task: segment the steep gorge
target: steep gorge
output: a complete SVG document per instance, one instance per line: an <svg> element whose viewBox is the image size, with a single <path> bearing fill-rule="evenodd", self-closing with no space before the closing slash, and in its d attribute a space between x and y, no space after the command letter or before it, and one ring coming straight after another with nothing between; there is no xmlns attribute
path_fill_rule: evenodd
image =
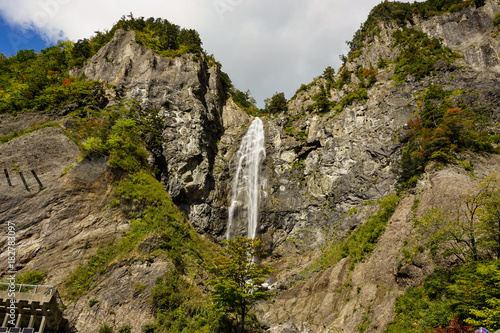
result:
<svg viewBox="0 0 500 333"><path fill-rule="evenodd" d="M500 37L492 19L500 10L499 1L489 0L481 7L470 6L461 11L416 20L407 26L437 38L459 56L455 60L434 62L432 73L420 79L408 74L401 82L394 79L397 58L403 46L395 44L393 33L402 28L391 22L379 22L379 31L355 56L351 56L334 77L323 75L299 91L288 103L288 112L265 116L266 154L262 174L266 182L266 195L261 202L258 234L266 245L269 256L265 260L277 268L270 281L276 296L257 306L257 318L272 332L359 332L380 332L392 320L395 300L409 286L418 286L436 266L448 267L453 263L427 260L406 265L400 250L413 234L413 217L422 215L432 206L445 207L456 198L475 188L480 180L500 170L500 160L496 154L461 151L456 158L474 164L473 176L458 162L444 164L431 160L413 189L401 192L398 205L373 250L364 260L352 265L349 256L327 267L314 265L334 243L362 225L377 212L380 200L397 191L398 172L408 130L407 123L422 110L429 87L438 86L449 93L451 104L486 112L489 134L497 133L500 110ZM109 107L128 101L137 101L143 111L157 110L161 127L161 144L150 151L148 160L165 189L199 233L212 240L221 240L225 234L232 177L236 167L234 157L251 118L227 95L218 65L203 55L186 54L172 59L164 58L136 42L134 31L118 30L110 41L81 68L71 73L105 83L105 103ZM45 114L27 113L14 117L0 115L2 136L50 122L60 125L40 129L0 145L0 169L8 169L13 176L18 168L26 174L32 169L36 171L45 187L39 191L29 177L32 192L26 191L16 175L13 189L1 180L0 222L16 221L18 229L19 268L21 272L35 270L48 272L44 284L62 285L81 263L105 244L119 241L130 229L131 219L119 209L110 207L114 185L123 176L108 166L106 157L78 160L79 149L62 130L71 130L70 116L59 110ZM152 263L145 259L159 241L153 236L142 241L130 259L111 263L98 277L87 294L69 303L66 313L70 329L79 332L95 332L96 325L107 323L117 328L130 323L135 333L155 320L149 300L157 279L175 266L171 258L158 256ZM356 75L366 69L375 70L373 82L361 88L363 75ZM323 92L329 104L328 111L318 109L317 100ZM203 276L188 277L204 291ZM387 67L378 65L381 59L387 60ZM0 260L6 260L3 249Z"/></svg>

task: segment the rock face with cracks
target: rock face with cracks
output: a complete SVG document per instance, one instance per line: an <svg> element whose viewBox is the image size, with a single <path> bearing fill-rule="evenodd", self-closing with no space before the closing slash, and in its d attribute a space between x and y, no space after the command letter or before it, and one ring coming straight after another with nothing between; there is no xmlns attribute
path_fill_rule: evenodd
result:
<svg viewBox="0 0 500 333"><path fill-rule="evenodd" d="M164 58L136 42L134 31L117 30L113 39L100 50L81 70L75 71L77 75L84 74L86 78L105 82L110 87L107 91L111 106L117 98L137 101L146 113L154 109L158 110L163 123L162 146L160 150L152 152L162 174L162 181L175 202L187 212L190 219L201 229L206 229L212 217L210 206L212 200L211 193L214 188L213 171L216 152L216 144L223 132L222 118L225 96L219 68L216 64L211 63L203 56L197 59L192 53L171 59Z"/></svg>
<svg viewBox="0 0 500 333"><path fill-rule="evenodd" d="M256 307L257 318L272 332L358 332L360 326L367 332L381 332L393 316L394 299L409 286L418 286L436 265L450 265L423 259L411 265L403 264L400 248L414 233L412 220L433 206L445 207L455 198L475 188L481 179L500 170L500 161L497 155L465 153L460 158L474 163L474 177L457 163L439 167L429 165L413 190L404 193L384 232L369 257L351 267L351 258L345 258L333 266L307 270L328 248L329 244L362 225L378 208L377 201L395 192L407 122L415 116L422 104L422 97L431 84L453 93L450 98L469 108L489 110L489 133L497 133L500 110L500 52L498 28L491 23L500 6L491 0L479 8L469 7L462 11L414 21L411 27L438 39L460 56L454 61L437 63L432 74L418 80L409 75L402 83L393 81L394 63L385 68L376 67L380 59L395 60L399 51L391 36L398 26L380 23L380 30L358 55L348 60L343 67L352 73L343 86L339 87L342 73L337 74L331 83L323 76L299 91L288 103L288 112L263 116L266 139L266 156L262 168L263 185L258 233L265 244L267 259L276 269L269 282L276 295ZM156 108L162 124L161 146L149 154L166 190L200 233L220 241L225 235L232 177L236 167L236 152L252 119L229 96L222 82L220 68L203 55L186 54L172 59L163 58L136 42L134 31L118 30L113 39L82 67L71 74L105 82L108 107L122 100L137 101L145 115ZM0 145L0 168L8 171L12 184L1 178L0 223L17 222L18 270L38 270L47 272L46 284L59 285L104 244L120 240L130 228L130 222L120 211L107 207L117 175L104 157L79 161L80 151L59 126L53 125L27 134ZM112 263L87 295L69 303L66 313L70 330L95 333L95 326L106 323L117 328L128 324L139 333L145 324L155 322L149 301L155 280L174 267L169 259L157 259L152 265L139 261ZM57 114L26 113L13 118L0 116L2 136L48 122L64 126L66 118ZM376 68L376 81L366 89L366 96L346 102L346 96L358 90L360 81L354 73L360 68ZM328 90L329 110L317 111L314 98L324 89ZM139 245L142 251L151 251L151 240ZM24 173L30 192L24 187L18 171ZM41 189L31 174L33 169L43 184ZM7 260L3 245L0 260ZM416 198L420 203L417 210L413 209Z"/></svg>

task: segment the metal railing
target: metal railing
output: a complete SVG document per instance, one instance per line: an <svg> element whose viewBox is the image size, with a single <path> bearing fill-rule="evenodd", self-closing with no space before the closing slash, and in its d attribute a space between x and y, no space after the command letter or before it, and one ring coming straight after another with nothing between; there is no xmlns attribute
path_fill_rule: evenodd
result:
<svg viewBox="0 0 500 333"><path fill-rule="evenodd" d="M58 306L64 309L66 308L58 292L57 287L46 285L36 285L18 284L14 284L16 292L22 293L35 294L42 294L42 292L44 296L49 296L55 295ZM10 284L8 283L4 283L0 282L0 291L8 291Z"/></svg>

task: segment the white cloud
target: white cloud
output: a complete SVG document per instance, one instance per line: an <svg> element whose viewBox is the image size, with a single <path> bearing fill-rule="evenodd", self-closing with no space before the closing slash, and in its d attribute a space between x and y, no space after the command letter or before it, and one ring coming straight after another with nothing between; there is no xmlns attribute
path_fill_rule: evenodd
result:
<svg viewBox="0 0 500 333"><path fill-rule="evenodd" d="M223 64L223 70L229 74L236 87L242 90L249 89L262 107L262 100L277 91L283 91L289 99L302 83L308 83L316 76L320 75L327 66L338 68L340 64L339 55L348 51L345 41L350 40L370 11L381 0L357 0L355 6L353 1L327 0L176 0L111 0L107 1L87 0L0 0L0 14L9 24L38 30L46 40L55 41L64 37L73 40L89 37L97 30L109 29L122 16L131 12L137 17L161 17L183 27L196 29L201 35L204 48Z"/></svg>

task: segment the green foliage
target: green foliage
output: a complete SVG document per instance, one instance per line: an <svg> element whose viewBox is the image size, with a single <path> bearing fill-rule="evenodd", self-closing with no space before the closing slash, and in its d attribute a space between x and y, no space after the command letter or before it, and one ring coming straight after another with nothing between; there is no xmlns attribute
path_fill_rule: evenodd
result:
<svg viewBox="0 0 500 333"><path fill-rule="evenodd" d="M271 98L267 98L264 100L265 104L265 111L272 114L281 112L285 112L288 110L287 105L287 100L284 93L282 92L276 92Z"/></svg>
<svg viewBox="0 0 500 333"><path fill-rule="evenodd" d="M251 95L249 89L245 92L241 91L237 89L232 89L232 97L234 102L248 114L253 116L257 116L259 110L256 106L256 102L254 98Z"/></svg>
<svg viewBox="0 0 500 333"><path fill-rule="evenodd" d="M357 262L363 261L373 250L384 231L388 221L394 212L399 201L399 197L394 195L389 195L380 202L378 212L370 217L364 224L353 231L347 234L343 240L334 242L329 250L313 265L313 269L317 267L324 269L333 266L343 258L350 257L351 259L350 269L352 270Z"/></svg>
<svg viewBox="0 0 500 333"><path fill-rule="evenodd" d="M155 325L151 324L148 324L143 326L143 332L146 333L155 333Z"/></svg>
<svg viewBox="0 0 500 333"><path fill-rule="evenodd" d="M174 57L189 53L199 54L202 50L200 37L196 31L191 29L183 29L165 20L151 18L147 19L134 17L130 15L119 20L109 32L97 32L91 39L81 39L74 43L70 41L60 42L56 45L43 50L38 54L31 50L21 50L14 56L8 58L4 56L0 58L0 113L10 113L14 114L30 110L36 110L43 111L63 107L68 104L77 105L90 105L99 106L99 98L103 95L101 83L68 76L67 70L74 67L80 67L103 46L112 39L115 32L120 28L136 31L137 41L164 57Z"/></svg>
<svg viewBox="0 0 500 333"><path fill-rule="evenodd" d="M258 250L263 245L259 239L250 239L238 236L233 239L227 240L223 242L224 248L224 255L215 258L215 264L212 268L214 279L207 282L214 287L211 293L211 297L215 304L219 306L221 310L238 315L240 318L241 331L244 331L246 316L250 307L258 301L271 297L262 284L272 271L271 267L258 264L256 262L257 257L265 254Z"/></svg>
<svg viewBox="0 0 500 333"><path fill-rule="evenodd" d="M320 113L325 113L330 111L334 104L334 103L329 100L330 95L329 90L325 89L325 88L322 84L320 87L320 91L311 98L314 102L308 106L308 111L311 111L310 112L315 110Z"/></svg>
<svg viewBox="0 0 500 333"><path fill-rule="evenodd" d="M499 26L500 24L500 12L496 14L495 13L494 21L493 19L493 23L495 26Z"/></svg>
<svg viewBox="0 0 500 333"><path fill-rule="evenodd" d="M85 155L89 157L102 155L106 153L106 149L104 144L101 139L102 138L96 137L89 137L82 145L82 150L84 151Z"/></svg>
<svg viewBox="0 0 500 333"><path fill-rule="evenodd" d="M340 75L336 83L335 88L340 89L338 90L342 89L343 86L351 81L351 73L346 67L342 67L339 71Z"/></svg>
<svg viewBox="0 0 500 333"><path fill-rule="evenodd" d="M65 49L65 44L61 43L56 46L43 50L40 54L23 50L13 57L0 59L0 113L10 113L14 114L30 110L38 110L42 111L62 107L70 103L94 105L98 105L98 98L101 94L101 83L85 80L81 78L70 77L66 72L69 65L68 55Z"/></svg>
<svg viewBox="0 0 500 333"><path fill-rule="evenodd" d="M131 119L119 119L112 127L111 133L106 142L106 147L109 152L110 157L108 163L110 166L131 172L135 172L147 165L147 152L144 147L140 144L140 134L137 126L135 120Z"/></svg>
<svg viewBox="0 0 500 333"><path fill-rule="evenodd" d="M298 140L302 142L307 142L307 136L308 138L307 130L303 129L304 130L299 130L295 128L292 122L291 122L287 124L284 129L286 133L290 136L294 137Z"/></svg>
<svg viewBox="0 0 500 333"><path fill-rule="evenodd" d="M232 97L236 104L242 108L249 108L253 106L255 106L255 100L251 97L249 89L245 92L244 92L237 89L233 92Z"/></svg>
<svg viewBox="0 0 500 333"><path fill-rule="evenodd" d="M68 51L68 67L80 67L101 48L111 40L118 29L133 30L136 34L136 38L137 42L149 48L153 51L164 57L172 58L187 53L192 53L199 54L202 50L201 45L202 43L198 33L195 30L182 28L163 19L151 17L147 19L143 17L136 18L131 14L124 16L113 26L111 30L102 32L96 31L94 36L89 39L82 39L73 44L67 45Z"/></svg>
<svg viewBox="0 0 500 333"><path fill-rule="evenodd" d="M410 261L415 253L421 252L426 248L430 249L431 256L453 256L464 264L450 271L437 271L427 279L422 288L411 288L396 301L396 319L389 326L389 332L405 331L412 332L423 332L430 328L443 327L447 321L455 317L461 321L476 327L483 326L493 330L500 328L500 250L500 180L495 176L491 176L481 182L475 191L468 194L449 211L444 211L434 208L415 222L416 230L412 254L406 256Z"/></svg>
<svg viewBox="0 0 500 333"><path fill-rule="evenodd" d="M415 239L416 248L411 249L414 254L409 258L421 251L417 247L423 246L430 249L432 256L440 255L453 257L463 263L470 261L487 260L500 257L500 215L499 211L500 205L500 180L495 177L489 177L478 186L475 191L463 196L462 201L456 203L450 211L445 211L435 208L430 209L425 215L415 221L416 234Z"/></svg>
<svg viewBox="0 0 500 333"><path fill-rule="evenodd" d="M66 287L65 289L68 293L70 298L76 299L86 293L90 287L92 280L93 276L99 271L103 272L106 264L111 261L113 257L113 253L108 253L100 249L96 254L89 258L88 262L84 265L80 265L66 283Z"/></svg>
<svg viewBox="0 0 500 333"><path fill-rule="evenodd" d="M315 111L321 113L326 113L332 110L340 111L346 106L351 104L356 101L363 103L368 100L367 92L367 88L360 88L357 90L348 92L341 100L338 104L330 100L330 92L322 84L320 87L320 91L310 98L315 102L308 106L308 111L311 112ZM359 86L370 86L373 82L369 79L368 83L361 82ZM341 82L342 78L338 81ZM371 74L368 75L371 77Z"/></svg>
<svg viewBox="0 0 500 333"><path fill-rule="evenodd" d="M23 273L16 276L16 283L21 284L34 285L38 285L46 278L46 274L45 272L35 271L29 271L24 273Z"/></svg>
<svg viewBox="0 0 500 333"><path fill-rule="evenodd" d="M87 263L79 266L75 272L66 283L66 289L70 296L78 297L86 293L91 287L97 273L104 273L110 262L133 251L139 242L152 232L158 233L164 241L162 247L169 253L173 253L181 258L183 253L187 251L196 251L192 238L194 232L190 232L182 214L174 204L160 183L147 170L142 170L122 180L117 186L116 194L125 211L131 215L136 215L138 211L142 214L141 218L133 219L129 233L120 241L100 250L94 255L89 258Z"/></svg>
<svg viewBox="0 0 500 333"><path fill-rule="evenodd" d="M403 81L407 75L412 75L418 80L428 75L434 71L434 64L439 60L451 61L456 57L451 49L442 46L437 38L430 39L425 33L415 29L403 28L394 32L393 37L395 40L395 46L399 46L401 49L395 60L394 80L399 81Z"/></svg>
<svg viewBox="0 0 500 333"><path fill-rule="evenodd" d="M70 51L71 55L69 62L69 67L81 67L85 62L88 59L95 53L92 45L89 40L85 38L86 39L80 39L72 45L72 47Z"/></svg>
<svg viewBox="0 0 500 333"><path fill-rule="evenodd" d="M162 119L159 109L155 108L150 110L146 110L143 112L138 112L140 115L140 121L139 123L142 137L147 146L148 150L154 153L162 152L162 143L163 141L162 134L164 127L163 117Z"/></svg>
<svg viewBox="0 0 500 333"><path fill-rule="evenodd" d="M114 123L112 119L100 119L90 123L79 131L82 136L89 136L81 146L85 158L100 155L109 155L108 165L129 172L135 172L147 165L147 152L143 146L140 135L139 128L135 120L128 118L118 119ZM112 123L113 125L109 128Z"/></svg>
<svg viewBox="0 0 500 333"><path fill-rule="evenodd" d="M482 246L486 248L494 256L500 259L500 187L499 180L496 176L485 179L485 181L480 184L480 190L481 194L480 201L484 205L479 213L481 220L481 228L484 233L481 240Z"/></svg>
<svg viewBox="0 0 500 333"><path fill-rule="evenodd" d="M183 304L186 300L191 298L192 294L190 291L191 285L186 281L174 270L167 272L164 278L159 278L156 282L155 287L152 293L152 299L155 309L160 310L174 310Z"/></svg>
<svg viewBox="0 0 500 333"><path fill-rule="evenodd" d="M157 279L155 286L152 293L152 302L157 316L157 320L155 326L155 332L232 332L234 326L228 318L211 307L207 306L207 299L194 285L176 271L172 270L164 274L164 277Z"/></svg>
<svg viewBox="0 0 500 333"><path fill-rule="evenodd" d="M170 58L178 56L187 53L199 53L202 51L201 40L197 31L192 29L182 29L178 26L169 22L168 20L151 17L145 20L143 17L135 18L130 13L127 17L123 16L118 23L115 24L112 30L114 35L114 30L119 28L129 30L135 30L137 37L137 41L162 56Z"/></svg>
<svg viewBox="0 0 500 333"><path fill-rule="evenodd" d="M346 43L350 46L349 57L351 57L380 32L380 22L392 22L401 27L405 26L408 22L413 24L414 17L419 17L425 19L442 13L459 11L474 3L478 6L484 5L484 0L430 0L423 2L416 2L410 3L395 1L383 1L372 9L367 19L356 32L351 42Z"/></svg>
<svg viewBox="0 0 500 333"><path fill-rule="evenodd" d="M377 66L379 69L383 69L387 68L390 62L389 60L384 58L380 58L377 64Z"/></svg>
<svg viewBox="0 0 500 333"><path fill-rule="evenodd" d="M162 207L174 213L177 209L173 204L172 199L168 196L161 183L156 180L148 171L143 170L132 174L127 178L118 183L116 191L117 196L129 207L133 207L133 211L141 211L157 207ZM172 219L182 219L182 215L176 214Z"/></svg>
<svg viewBox="0 0 500 333"><path fill-rule="evenodd" d="M228 74L222 71L221 70L220 75L222 82L224 88L229 90L233 85L231 80Z"/></svg>
<svg viewBox="0 0 500 333"><path fill-rule="evenodd" d="M334 80L335 70L330 66L328 66L324 71L322 76L326 81L326 89L329 90L333 87L334 87Z"/></svg>
<svg viewBox="0 0 500 333"><path fill-rule="evenodd" d="M101 325L99 329L98 333L113 333L113 328L109 326L109 325L105 323L106 324Z"/></svg>
<svg viewBox="0 0 500 333"><path fill-rule="evenodd" d="M125 325L121 327L120 328L118 332L121 333L131 333L132 331L132 327L129 325Z"/></svg>
<svg viewBox="0 0 500 333"><path fill-rule="evenodd" d="M500 260L484 262L471 262L455 268L450 271L437 270L427 278L423 286L418 288L412 287L408 288L405 293L397 298L395 308L395 319L387 326L387 332L426 332L434 328L451 326L448 322L458 317L457 322L464 322L471 325L485 327L491 331L500 328L500 321L498 303L500 296Z"/></svg>
<svg viewBox="0 0 500 333"><path fill-rule="evenodd" d="M435 161L441 163L447 163L454 162L456 153L463 150L469 150L477 152L494 152L491 142L492 138L485 131L483 125L488 116L488 112L459 107L453 107L450 97L452 92L443 90L440 85L430 85L424 94L420 109L419 116L413 118L407 124L407 134L403 139L406 143L400 163L399 176L400 189L409 188L410 183L416 184L416 176L420 175L429 161ZM460 104L460 99L455 105Z"/></svg>
<svg viewBox="0 0 500 333"><path fill-rule="evenodd" d="M359 90L349 92L346 96L343 97L339 104L339 105L342 109L345 106L350 104L355 101L364 102L368 99L367 92L368 91L364 88L357 89Z"/></svg>
<svg viewBox="0 0 500 333"><path fill-rule="evenodd" d="M130 230L124 238L104 246L84 264L80 265L74 273L66 282L64 292L70 298L74 299L80 297L95 286L101 275L105 273L112 262L120 261L125 262L132 252L136 256L135 249L145 238L154 233L160 237L161 241L155 255L167 256L174 264L174 269L168 272L164 278L158 280L152 294L152 301L155 308L156 322L144 328L144 332L232 332L232 322L225 316L209 307L209 301L192 282L192 277L187 278L185 274L191 276L204 275L205 266L213 261L212 247L193 230L187 223L184 216L173 203L170 197L162 186L144 166L139 171L131 173L115 185L116 201L120 208L131 220ZM137 282L136 291L142 291L145 286ZM94 133L90 127L87 131Z"/></svg>
<svg viewBox="0 0 500 333"><path fill-rule="evenodd" d="M356 75L360 81L359 86L361 88L369 88L373 86L376 81L377 70L370 68L368 69L361 66L356 70Z"/></svg>
<svg viewBox="0 0 500 333"><path fill-rule="evenodd" d="M135 289L138 293L142 293L146 288L147 286L145 285L140 283L136 283L135 285Z"/></svg>

